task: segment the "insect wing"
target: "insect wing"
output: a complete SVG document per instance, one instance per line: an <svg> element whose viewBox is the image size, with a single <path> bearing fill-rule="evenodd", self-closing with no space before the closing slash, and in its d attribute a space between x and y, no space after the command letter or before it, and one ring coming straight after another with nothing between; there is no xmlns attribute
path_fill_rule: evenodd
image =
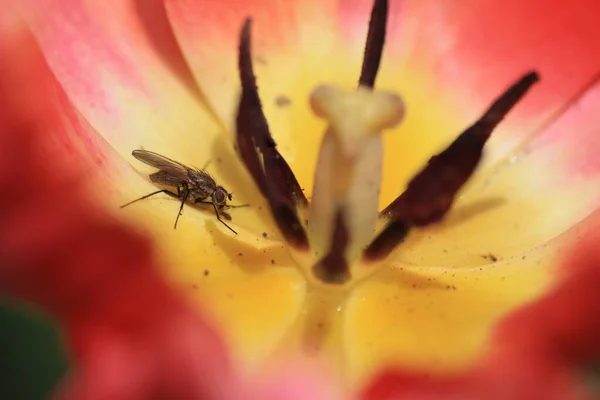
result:
<svg viewBox="0 0 600 400"><path fill-rule="evenodd" d="M190 170L189 173L190 178L199 186L205 188L211 192L217 187L216 183L214 179L206 172L202 170L197 169L193 170Z"/></svg>
<svg viewBox="0 0 600 400"><path fill-rule="evenodd" d="M160 170L174 177L183 181L187 181L189 178L189 174L190 168L183 164L156 153L144 150L135 150L131 153L135 158L144 163Z"/></svg>

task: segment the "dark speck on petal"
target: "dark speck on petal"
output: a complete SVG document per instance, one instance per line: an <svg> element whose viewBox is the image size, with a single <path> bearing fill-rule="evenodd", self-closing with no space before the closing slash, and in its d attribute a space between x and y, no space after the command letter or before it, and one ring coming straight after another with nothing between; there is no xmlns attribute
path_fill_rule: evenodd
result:
<svg viewBox="0 0 600 400"><path fill-rule="evenodd" d="M275 102L276 106L281 107L285 107L291 105L291 101L290 98L284 95L280 95L275 98Z"/></svg>

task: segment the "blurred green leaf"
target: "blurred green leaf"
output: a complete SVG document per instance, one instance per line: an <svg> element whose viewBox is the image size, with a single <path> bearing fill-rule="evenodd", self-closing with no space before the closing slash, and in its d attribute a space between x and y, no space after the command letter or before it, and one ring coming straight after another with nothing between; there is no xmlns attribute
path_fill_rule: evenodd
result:
<svg viewBox="0 0 600 400"><path fill-rule="evenodd" d="M57 328L50 319L29 307L0 298L0 399L13 400L36 400L47 399L68 369L68 361Z"/></svg>
<svg viewBox="0 0 600 400"><path fill-rule="evenodd" d="M600 398L600 363L591 365L586 371L586 374L588 386L590 388L592 395L597 396L594 398Z"/></svg>

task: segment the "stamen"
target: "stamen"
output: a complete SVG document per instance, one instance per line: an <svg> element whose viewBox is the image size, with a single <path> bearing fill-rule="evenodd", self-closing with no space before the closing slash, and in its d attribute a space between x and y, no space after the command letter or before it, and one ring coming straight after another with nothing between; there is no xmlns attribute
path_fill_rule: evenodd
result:
<svg viewBox="0 0 600 400"><path fill-rule="evenodd" d="M365 261L374 261L383 259L389 255L398 245L404 241L410 230L410 225L400 219L396 219L391 221L375 239L364 249L363 257Z"/></svg>
<svg viewBox="0 0 600 400"><path fill-rule="evenodd" d="M363 256L370 260L385 258L406 236L405 227L416 226L424 226L439 221L449 210L457 193L472 175L481 158L484 145L497 125L525 94L539 79L537 72L530 72L524 76L495 101L479 120L465 131L443 152L431 158L425 168L410 181L405 191L381 212L380 216L390 218L391 222L367 248Z"/></svg>
<svg viewBox="0 0 600 400"><path fill-rule="evenodd" d="M251 19L246 19L241 34L239 52L239 67L242 92L236 120L238 151L243 161L261 192L267 199L273 215L278 226L288 243L299 249L308 249L308 239L296 213L295 206L307 206L308 202L290 167L276 148L276 144L271 134L261 105L253 69L250 45L251 41ZM257 147L262 155L262 166Z"/></svg>
<svg viewBox="0 0 600 400"><path fill-rule="evenodd" d="M380 64L382 54L385 41L387 16L388 12L388 0L375 0L372 10L370 19L369 26L359 84L373 89Z"/></svg>
<svg viewBox="0 0 600 400"><path fill-rule="evenodd" d="M506 91L500 98L496 100L478 121L459 136L446 150L430 159L426 167L410 181L405 192L401 195L382 211L382 216L400 218L412 225L423 226L440 220L449 209L457 192L472 175L481 158L484 146L496 126L517 103L535 82L539 80L537 73L531 72L523 77Z"/></svg>
<svg viewBox="0 0 600 400"><path fill-rule="evenodd" d="M350 271L348 262L345 257L346 249L349 243L349 235L348 228L345 223L342 209L339 209L336 215L333 232L328 254L319 261L313 268L314 275L325 283L334 284L341 284L346 282L350 277Z"/></svg>

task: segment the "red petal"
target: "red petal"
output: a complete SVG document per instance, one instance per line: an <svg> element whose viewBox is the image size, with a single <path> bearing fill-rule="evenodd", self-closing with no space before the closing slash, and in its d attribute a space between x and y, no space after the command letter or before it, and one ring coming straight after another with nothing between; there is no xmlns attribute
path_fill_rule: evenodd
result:
<svg viewBox="0 0 600 400"><path fill-rule="evenodd" d="M499 400L592 400L591 396L579 388L573 376L566 374L564 370L555 364L540 360L531 361L521 358L497 360L495 364L483 365L460 376L435 378L425 375L399 371L384 373L368 386L362 395L362 400L478 400L482 399Z"/></svg>
<svg viewBox="0 0 600 400"><path fill-rule="evenodd" d="M524 307L504 320L498 328L497 337L500 346L508 348L515 352L536 352L553 355L567 363L580 365L600 360L600 296L600 252L598 248L600 223L600 211L596 211L585 223L584 228L579 233L583 240L564 260L562 273L565 277L556 288L541 300Z"/></svg>
<svg viewBox="0 0 600 400"><path fill-rule="evenodd" d="M391 55L402 52L409 65L434 81L441 96L450 98L471 118L475 118L503 87L528 70L535 69L541 73L541 83L511 114L507 122L500 127L493 142L499 144L498 157L535 130L570 98L592 83L600 71L600 34L597 17L600 13L600 2L592 0L578 0L567 2L559 0L540 0L420 1L391 1L390 7L389 39L386 43L386 54ZM371 1L345 0L350 7L339 11L345 31L357 31L355 22L358 14L364 14ZM386 62L395 62L401 68L398 58Z"/></svg>
<svg viewBox="0 0 600 400"><path fill-rule="evenodd" d="M167 393L170 398L219 398L234 390L229 381L232 377L223 344L212 329L162 279L148 239L119 223L90 203L82 184L85 175L65 165L63 157L44 158L48 141L63 144L62 129L77 129L76 137L85 137L82 125L62 124L66 104L51 96L39 95L56 86L37 49L28 38L3 30L0 52L2 70L0 76L0 188L11 195L0 197L0 254L3 260L0 272L1 291L34 303L52 313L66 327L79 367L80 379L72 385L77 398L146 398L152 393Z"/></svg>

